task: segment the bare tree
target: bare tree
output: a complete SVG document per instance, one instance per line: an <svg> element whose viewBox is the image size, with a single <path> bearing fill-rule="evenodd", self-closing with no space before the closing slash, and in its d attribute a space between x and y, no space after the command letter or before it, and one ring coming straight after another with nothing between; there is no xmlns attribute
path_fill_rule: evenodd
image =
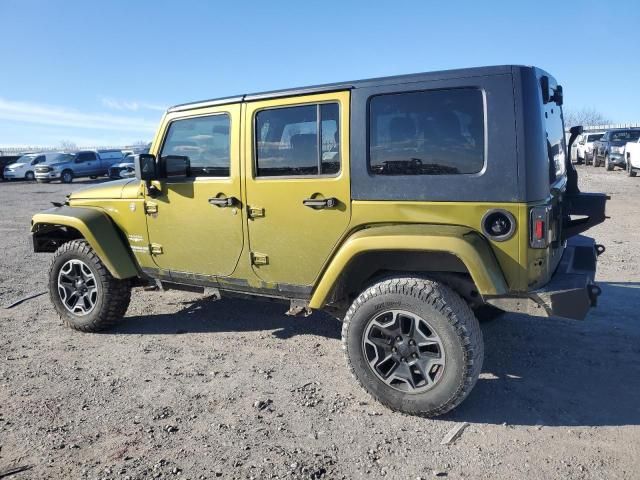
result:
<svg viewBox="0 0 640 480"><path fill-rule="evenodd" d="M595 125L604 125L612 123L606 116L592 107L586 107L578 110L569 109L564 112L564 119L566 128L578 125L590 126Z"/></svg>
<svg viewBox="0 0 640 480"><path fill-rule="evenodd" d="M59 143L60 150L61 149L65 151L73 151L78 149L77 145L73 142L69 140L61 140Z"/></svg>
<svg viewBox="0 0 640 480"><path fill-rule="evenodd" d="M148 145L151 142L143 140L138 140L134 142L133 142L132 146L140 147L144 147Z"/></svg>

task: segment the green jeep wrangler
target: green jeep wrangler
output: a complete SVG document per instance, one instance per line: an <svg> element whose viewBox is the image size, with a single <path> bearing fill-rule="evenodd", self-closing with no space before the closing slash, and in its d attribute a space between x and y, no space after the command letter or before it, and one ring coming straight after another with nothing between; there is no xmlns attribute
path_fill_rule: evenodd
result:
<svg viewBox="0 0 640 480"><path fill-rule="evenodd" d="M605 220L606 195L579 192L576 172L568 158L562 112L563 89L548 73L530 66L497 66L407 75L252 94L180 105L167 110L149 153L136 159L136 178L110 182L72 193L64 204L32 217L32 235L35 252L55 252L48 275L51 300L65 324L80 331L95 331L112 325L126 314L132 287L154 283L160 287L282 300L289 305L289 314L306 315L321 308L343 319L342 340L350 370L365 390L393 410L428 416L441 415L458 405L470 392L480 373L483 360L483 337L474 311L492 309L583 319L601 291L594 283L597 257L605 248L578 234ZM569 146L582 129L572 128Z"/></svg>

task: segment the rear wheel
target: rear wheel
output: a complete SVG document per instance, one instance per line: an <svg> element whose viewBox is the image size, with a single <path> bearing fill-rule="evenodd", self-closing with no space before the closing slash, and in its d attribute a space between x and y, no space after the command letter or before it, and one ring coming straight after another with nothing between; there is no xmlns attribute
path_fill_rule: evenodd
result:
<svg viewBox="0 0 640 480"><path fill-rule="evenodd" d="M597 152L596 154L594 150L594 152L592 158L592 165L593 167L597 167L599 166L598 163Z"/></svg>
<svg viewBox="0 0 640 480"><path fill-rule="evenodd" d="M371 396L391 409L414 415L435 416L443 414L460 404L473 388L480 373L484 351L482 336L478 322L466 302L450 288L433 280L411 277L398 277L379 282L366 289L353 303L345 316L342 332L342 341L349 368L358 382Z"/></svg>
<svg viewBox="0 0 640 480"><path fill-rule="evenodd" d="M115 324L124 316L130 302L131 288L129 281L114 278L100 260L94 251L85 240L73 240L62 245L55 253L49 271L49 291L52 302L63 323L74 329L86 332L92 332L102 330Z"/></svg>
<svg viewBox="0 0 640 480"><path fill-rule="evenodd" d="M629 177L635 177L637 172L634 169L631 164L631 160L629 159L628 158L626 163L627 169L627 173Z"/></svg>
<svg viewBox="0 0 640 480"><path fill-rule="evenodd" d="M61 181L64 183L72 183L74 177L73 176L73 172L69 170L66 170L61 173Z"/></svg>

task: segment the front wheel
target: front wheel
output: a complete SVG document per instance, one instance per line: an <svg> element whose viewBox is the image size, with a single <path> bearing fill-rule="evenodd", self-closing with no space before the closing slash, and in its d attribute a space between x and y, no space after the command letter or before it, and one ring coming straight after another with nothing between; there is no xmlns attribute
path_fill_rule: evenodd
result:
<svg viewBox="0 0 640 480"><path fill-rule="evenodd" d="M69 170L64 170L61 175L61 179L62 183L72 183L74 176L73 177L73 172Z"/></svg>
<svg viewBox="0 0 640 480"><path fill-rule="evenodd" d="M49 275L49 291L52 302L63 323L74 329L86 332L93 332L102 330L115 324L124 316L130 302L131 288L129 281L114 278L85 240L73 240L62 245L55 253L50 266Z"/></svg>
<svg viewBox="0 0 640 480"><path fill-rule="evenodd" d="M30 171L29 171L25 173L25 180L29 181L33 181L35 178L34 172Z"/></svg>
<svg viewBox="0 0 640 480"><path fill-rule="evenodd" d="M606 155L605 158L605 167L607 171L611 171L613 170L613 166L610 161L609 155Z"/></svg>
<svg viewBox="0 0 640 480"><path fill-rule="evenodd" d="M480 374L484 352L482 334L477 320L464 300L449 287L429 279L412 277L396 277L376 283L365 290L353 303L345 316L342 332L342 341L349 368L360 385L374 398L393 410L415 415L434 416L443 414L460 404L470 392Z"/></svg>
<svg viewBox="0 0 640 480"><path fill-rule="evenodd" d="M631 160L629 159L627 159L627 173L629 177L635 177L637 172L634 169L631 164Z"/></svg>

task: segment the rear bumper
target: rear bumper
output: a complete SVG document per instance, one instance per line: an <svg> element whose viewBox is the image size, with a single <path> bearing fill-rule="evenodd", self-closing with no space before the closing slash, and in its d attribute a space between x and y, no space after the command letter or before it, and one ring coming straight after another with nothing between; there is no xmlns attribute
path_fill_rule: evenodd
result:
<svg viewBox="0 0 640 480"><path fill-rule="evenodd" d="M598 255L604 251L604 247L595 244L594 239L583 236L576 236L569 239L560 262L550 281L542 288L529 292L525 295L521 296L493 298L487 299L487 302L504 310L521 312L539 316L555 316L579 320L584 319L590 308L596 306L598 297L601 291L594 281Z"/></svg>

